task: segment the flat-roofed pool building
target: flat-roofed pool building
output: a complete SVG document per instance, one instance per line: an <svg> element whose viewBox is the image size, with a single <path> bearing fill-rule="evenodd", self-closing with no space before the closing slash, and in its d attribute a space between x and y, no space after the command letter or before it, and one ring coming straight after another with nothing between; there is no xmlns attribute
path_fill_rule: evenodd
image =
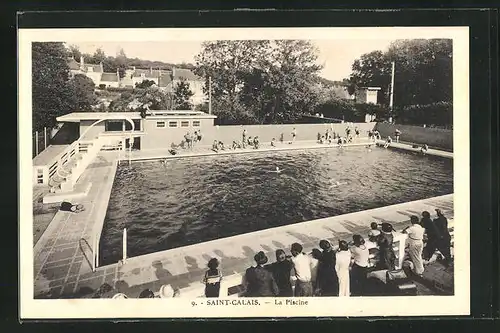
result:
<svg viewBox="0 0 500 333"><path fill-rule="evenodd" d="M189 132L192 133L197 130L205 131L213 131L215 116L199 111L184 110L186 111L155 110L149 112L145 118L141 118L140 112L75 112L57 118L58 122L79 122L79 135L83 135L88 128L88 131L82 140L91 140L96 139L99 135L112 136L119 138L124 138L125 142L124 148L128 148L128 141L127 137L131 134L134 138L134 149L144 150L155 149L170 148L172 143L178 144L184 139L184 135ZM132 120L134 124L134 129L132 132L132 126L128 119ZM98 123L99 120L105 120Z"/></svg>
<svg viewBox="0 0 500 333"><path fill-rule="evenodd" d="M69 183L67 173L70 172L74 176L70 177L74 183L99 150L127 150L131 149L148 150L171 148L172 144L180 144L188 132L192 134L198 130L203 133L201 144L206 145L212 144L207 137L212 137L215 130L214 122L216 116L198 111L185 110L179 111L161 110L149 111L144 119L139 112L74 112L58 117L56 121L70 126L66 126L74 134L67 137L80 139L66 140L67 142L52 145L33 159L33 185L48 185L64 192L66 188L73 189L72 185L64 185ZM132 139L132 147L129 146Z"/></svg>

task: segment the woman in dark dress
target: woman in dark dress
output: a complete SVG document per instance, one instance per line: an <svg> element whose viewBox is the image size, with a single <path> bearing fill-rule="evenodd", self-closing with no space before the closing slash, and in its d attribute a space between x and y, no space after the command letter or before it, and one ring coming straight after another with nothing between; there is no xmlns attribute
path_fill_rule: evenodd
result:
<svg viewBox="0 0 500 333"><path fill-rule="evenodd" d="M338 296L338 281L337 274L335 270L336 261L336 257L335 252L332 247L329 241L325 240L321 240L319 244L320 247L323 251L320 259L318 265L317 281L317 285L321 291L321 296Z"/></svg>
<svg viewBox="0 0 500 333"><path fill-rule="evenodd" d="M293 292L290 277L291 279L291 272L293 265L291 261L286 258L285 250L279 249L276 252L276 260L278 260L269 267L273 275L275 281L278 287L279 292L277 296L280 297L289 297L293 296Z"/></svg>
<svg viewBox="0 0 500 333"><path fill-rule="evenodd" d="M393 235L392 233L393 229L391 224L387 223L382 223L381 233L378 237L377 242L379 249L379 260L377 264L377 268L381 270L395 270L395 255L393 249Z"/></svg>

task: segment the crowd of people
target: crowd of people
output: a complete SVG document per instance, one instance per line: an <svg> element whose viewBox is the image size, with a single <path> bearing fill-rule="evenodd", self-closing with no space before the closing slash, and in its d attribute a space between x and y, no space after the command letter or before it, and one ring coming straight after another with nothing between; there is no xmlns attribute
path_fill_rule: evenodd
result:
<svg viewBox="0 0 500 333"><path fill-rule="evenodd" d="M233 140L231 146L226 146L222 141L218 140L214 140L212 147L212 151L217 152L228 150L247 149L259 149L261 146L260 140L258 136L249 136L246 129L243 129L242 133L241 140ZM291 140L287 143L291 144L296 141L297 133L296 127L292 129L291 136ZM285 137L284 133L280 133L279 141L282 145L285 141ZM272 147L276 147L277 143L276 137L271 139L270 146Z"/></svg>
<svg viewBox="0 0 500 333"><path fill-rule="evenodd" d="M255 265L247 269L244 275L242 283L245 290L244 297L253 297L360 296L366 293L365 287L369 270L385 270L392 271L396 269L396 255L393 250L394 235L395 231L390 223L382 223L372 222L368 234L368 240L376 244L378 249L374 265L370 265L370 252L364 238L358 234L353 235L351 241L340 240L336 248L327 240L320 240L318 248L313 249L310 254L304 253L302 245L298 243L293 243L290 248L290 255L286 254L285 250L281 249L276 250L276 261L268 265L268 258L262 250L254 255ZM425 264L431 261L433 256L442 255L445 267L451 263L451 239L446 218L440 210L436 209L436 218L432 220L429 212L423 211L421 220L416 216L411 216L410 221L411 225L401 232L408 234L407 241L409 259L412 263L413 274L421 277L425 269ZM204 281L206 285L205 297L218 297L222 278L219 268L219 261L214 258L209 261L209 269L206 273ZM296 282L292 289L292 281Z"/></svg>
<svg viewBox="0 0 500 333"><path fill-rule="evenodd" d="M324 239L319 242L319 248L314 248L309 254L305 253L302 244L292 243L289 256L283 248L275 251L276 261L270 264L267 256L262 250L254 255L255 266L248 267L243 276L242 285L244 290L243 297L289 297L334 296L344 297L369 295L368 273L372 271L395 271L397 266L394 250L394 227L389 223L372 222L367 235L368 241L375 244L368 245L362 235L355 234L350 241L340 240L335 248L328 240ZM432 219L428 211L423 211L420 219L417 215L410 216L410 225L400 232L407 234L407 254L411 263L410 268L416 277L422 277L427 264L441 257L443 264L447 267L452 263L451 242L447 219L440 209L436 209L436 218ZM221 284L224 279L218 258L211 258L208 262L208 269L203 276L203 282L205 286L205 298L216 298L220 296ZM138 298L163 298L180 297L180 291L165 283L156 294L149 289L142 290ZM129 298L126 294L118 292L110 298ZM370 250L375 245L377 249L374 259L370 258ZM99 289L95 294L102 294L112 289L109 285L109 290Z"/></svg>

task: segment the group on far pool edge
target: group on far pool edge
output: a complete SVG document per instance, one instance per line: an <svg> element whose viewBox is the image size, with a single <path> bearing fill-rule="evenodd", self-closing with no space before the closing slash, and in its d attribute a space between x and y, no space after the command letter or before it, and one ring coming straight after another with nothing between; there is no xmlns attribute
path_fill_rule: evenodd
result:
<svg viewBox="0 0 500 333"><path fill-rule="evenodd" d="M319 243L319 248L313 248L309 254L305 253L302 245L298 243L291 244L289 255L282 249L275 250L276 261L270 264L267 256L262 250L254 255L255 265L245 270L240 286L239 297L320 297L379 296L417 295L417 286L411 281L421 279L428 264L438 261L447 269L453 266L451 236L448 227L448 220L440 209L436 209L436 218L432 219L428 211L422 212L420 219L417 215L410 216L410 225L400 232L407 235L403 269L396 269L397 256L393 248L395 230L391 224L386 222L380 223L372 222L366 238L358 234L353 235L351 241L339 240L337 248L324 238ZM220 297L221 283L224 279L218 258L210 258L202 281L205 286L204 296L208 298L216 298ZM137 298L171 298L182 297L180 289L164 284L157 293L145 288ZM124 293L115 291L109 284L103 284L95 294L93 298L130 298ZM389 279L401 279L399 285L395 284L389 285ZM378 273L382 273L387 282L382 283ZM375 264L370 264L371 254L375 255ZM367 242L375 243L375 248L368 246Z"/></svg>
<svg viewBox="0 0 500 333"><path fill-rule="evenodd" d="M336 143L339 148L343 148L347 144L355 141L360 138L360 129L352 124L347 124L345 131L345 135L341 135L333 131L333 127L326 129L325 134L317 132L317 143L322 144L329 144ZM259 136L249 136L246 129L242 129L241 140L233 140L230 145L226 145L223 141L215 139L212 144L211 150L217 153L224 151L242 149L259 149L261 146ZM194 134L187 132L180 144L172 143L169 152L172 155L178 155L181 149L191 149L202 140L201 130L197 129ZM380 132L375 129L366 131L369 141L365 148L371 149L372 145L378 140L382 139ZM414 143L411 148L419 149L422 154L426 154L429 148L427 144L419 145ZM290 134L291 136L287 144L293 144L297 138L297 129L294 127ZM402 132L396 128L394 135L395 142L399 143ZM387 136L383 147L387 148L392 144L393 140L391 136ZM274 136L270 142L270 147L276 147L278 141ZM279 141L282 145L285 141L285 134L282 132L279 137Z"/></svg>

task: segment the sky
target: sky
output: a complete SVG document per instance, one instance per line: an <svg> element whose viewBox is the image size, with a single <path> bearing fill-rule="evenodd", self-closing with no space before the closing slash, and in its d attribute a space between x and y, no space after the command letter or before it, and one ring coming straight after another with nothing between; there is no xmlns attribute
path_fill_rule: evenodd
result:
<svg viewBox="0 0 500 333"><path fill-rule="evenodd" d="M128 58L138 58L146 60L153 60L176 64L185 63L194 63L194 57L201 51L201 41L171 41L167 42L85 42L69 43L79 47L81 52L93 54L97 48L101 48L107 56L115 56L118 51L123 48ZM385 51L393 40L382 39L378 40L371 39L367 40L313 40L319 51L317 63L325 66L319 75L330 80L341 80L350 76L352 63L363 54L376 50Z"/></svg>

